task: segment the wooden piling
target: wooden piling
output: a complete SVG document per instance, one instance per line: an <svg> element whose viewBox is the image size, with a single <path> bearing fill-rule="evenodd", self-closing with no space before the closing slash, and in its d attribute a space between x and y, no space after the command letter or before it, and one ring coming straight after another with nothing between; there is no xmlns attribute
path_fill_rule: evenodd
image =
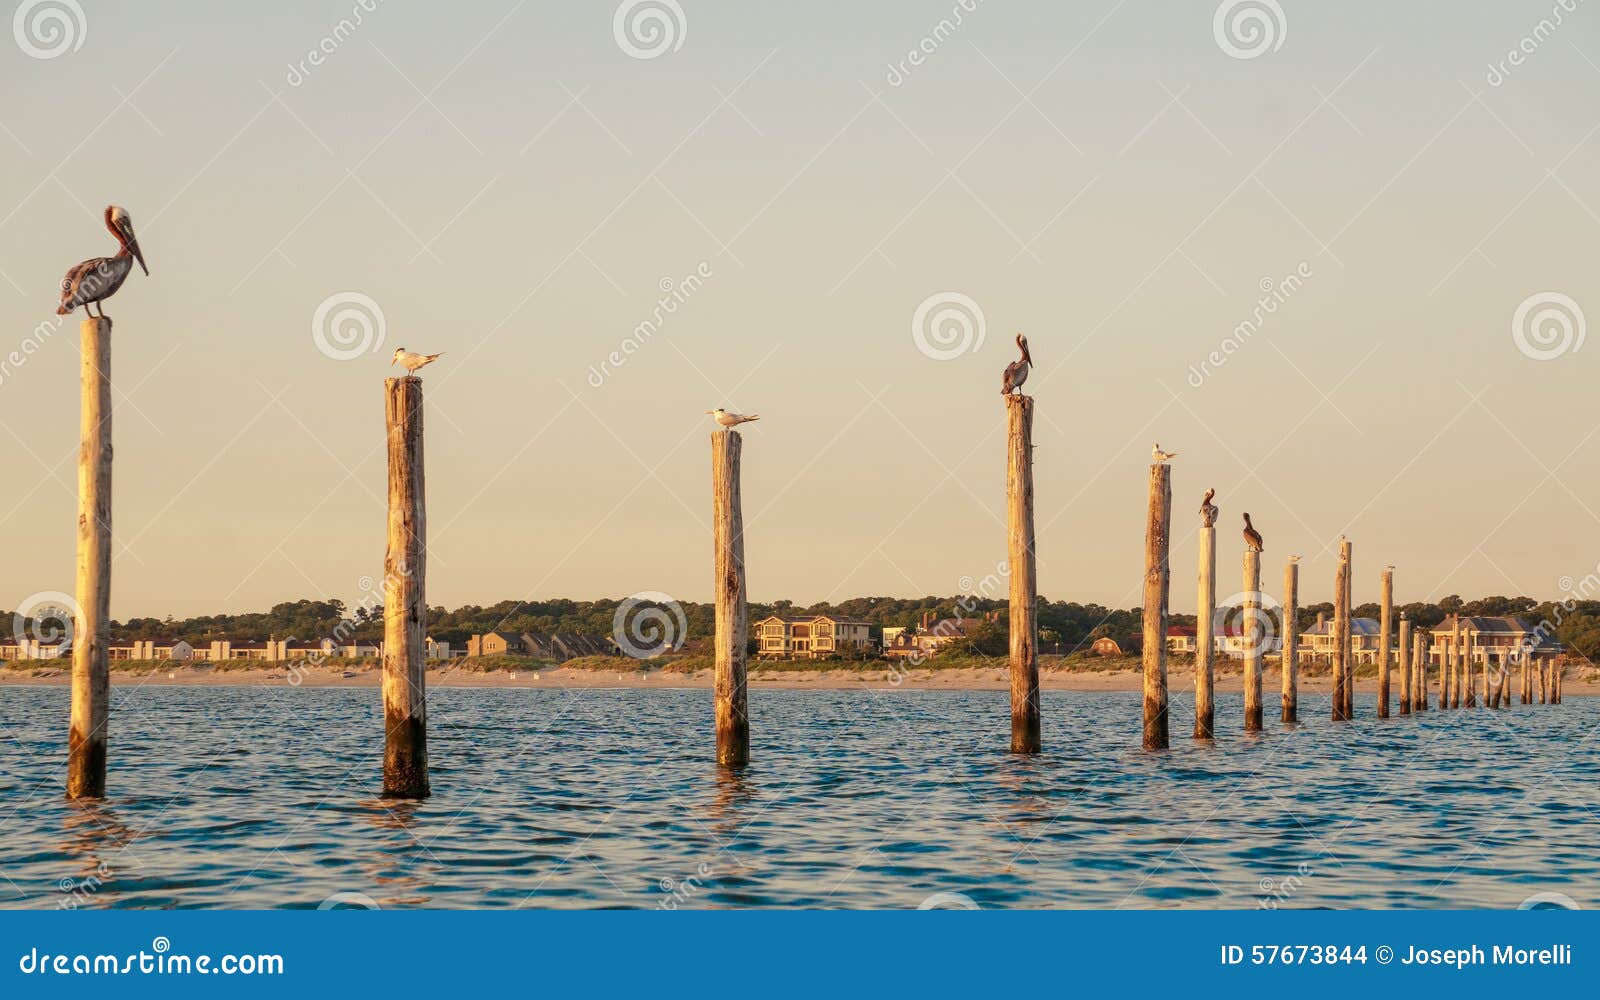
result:
<svg viewBox="0 0 1600 1000"><path fill-rule="evenodd" d="M77 616L73 632L67 793L70 798L99 798L105 795L109 726L109 629L112 511L112 421L110 340L112 323L108 318L94 317L81 321L81 394L76 575Z"/></svg>
<svg viewBox="0 0 1600 1000"><path fill-rule="evenodd" d="M1011 703L1011 751L1015 753L1038 753L1042 747L1041 710L1037 654L1038 640L1032 451L1033 397L1007 394L1008 430L1008 463L1007 467L1010 606L1009 640ZM1164 631L1157 643L1164 650Z"/></svg>
<svg viewBox="0 0 1600 1000"><path fill-rule="evenodd" d="M1343 650L1345 674L1344 695L1344 719L1349 720L1354 718L1355 674L1355 662L1353 654L1352 631L1353 597L1353 562L1352 543L1347 540L1341 540L1341 557L1345 565L1344 584L1344 614L1341 635L1341 645Z"/></svg>
<svg viewBox="0 0 1600 1000"><path fill-rule="evenodd" d="M1260 590L1260 553L1247 547L1243 554L1243 588L1245 593L1243 612L1245 640L1244 675L1244 727L1246 732L1260 732L1263 728L1262 680L1263 660L1263 647L1271 631L1264 620L1263 600Z"/></svg>
<svg viewBox="0 0 1600 1000"><path fill-rule="evenodd" d="M1462 641L1462 667L1464 682L1464 708L1478 708L1476 677L1473 672L1472 663L1474 641L1470 629L1464 627L1461 631Z"/></svg>
<svg viewBox="0 0 1600 1000"><path fill-rule="evenodd" d="M1156 462L1150 469L1145 556L1145 575L1143 599L1143 747L1148 750L1169 748L1168 693L1165 634L1167 625L1170 576L1169 555L1171 496L1170 466Z"/></svg>
<svg viewBox="0 0 1600 1000"><path fill-rule="evenodd" d="M1339 559L1336 570L1333 630L1334 637L1333 648L1331 710L1331 721L1349 721L1350 717L1346 709L1346 686L1349 680L1348 665L1349 650L1344 639L1347 619L1349 615L1348 594L1348 576L1350 569L1348 558L1348 543L1341 542Z"/></svg>
<svg viewBox="0 0 1600 1000"><path fill-rule="evenodd" d="M1462 655L1462 631L1458 620L1452 626L1450 649L1452 683L1451 702L1452 709L1462 708L1463 698L1463 680L1461 667Z"/></svg>
<svg viewBox="0 0 1600 1000"><path fill-rule="evenodd" d="M430 792L426 728L425 647L427 605L425 598L426 554L426 505L422 379L414 376L384 380L388 463L388 524L383 586L385 601L382 689L386 738L383 774L383 796L390 798L426 798Z"/></svg>
<svg viewBox="0 0 1600 1000"><path fill-rule="evenodd" d="M1560 704L1562 700L1562 691L1564 675L1564 668L1558 663L1554 663L1551 668L1552 678L1553 704Z"/></svg>
<svg viewBox="0 0 1600 1000"><path fill-rule="evenodd" d="M1377 715L1381 718L1389 718L1389 704L1391 685L1391 642L1393 634L1393 572L1385 568L1380 577L1380 624Z"/></svg>
<svg viewBox="0 0 1600 1000"><path fill-rule="evenodd" d="M1214 669L1215 645L1214 626L1216 606L1215 588L1216 576L1215 543L1215 526L1207 522L1201 526L1199 538L1199 565L1195 675L1195 716L1194 739L1210 739L1214 737Z"/></svg>
<svg viewBox="0 0 1600 1000"><path fill-rule="evenodd" d="M1429 706L1427 683L1427 673L1429 640L1426 632L1420 628L1415 631L1413 638L1414 645L1412 658L1414 674L1413 690L1414 710L1418 712L1426 711Z"/></svg>
<svg viewBox="0 0 1600 1000"><path fill-rule="evenodd" d="M748 617L740 476L741 468L742 436L730 429L712 432L714 527L714 590L715 614L714 665L714 706L717 764L740 768L749 762L749 725L747 695L747 661Z"/></svg>
<svg viewBox="0 0 1600 1000"><path fill-rule="evenodd" d="M1532 700L1532 683L1528 651L1523 651L1520 657L1520 704L1525 705L1530 704Z"/></svg>
<svg viewBox="0 0 1600 1000"><path fill-rule="evenodd" d="M1292 559L1285 566L1282 632L1283 640L1280 660L1282 676L1282 722L1293 724L1298 722L1298 656L1297 652L1298 636L1298 563Z"/></svg>
<svg viewBox="0 0 1600 1000"><path fill-rule="evenodd" d="M1549 666L1547 662L1536 662L1535 666L1538 673L1539 692L1538 699L1539 705L1548 704L1549 686Z"/></svg>
<svg viewBox="0 0 1600 1000"><path fill-rule="evenodd" d="M1398 704L1400 715L1410 715L1413 707L1413 680L1411 626L1406 612L1402 611L1399 619L1397 643L1398 664L1397 668L1400 681Z"/></svg>

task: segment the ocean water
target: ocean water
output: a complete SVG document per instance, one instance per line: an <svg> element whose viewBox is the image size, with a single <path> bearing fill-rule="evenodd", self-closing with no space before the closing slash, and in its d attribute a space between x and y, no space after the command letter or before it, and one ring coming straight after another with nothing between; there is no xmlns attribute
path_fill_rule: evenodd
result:
<svg viewBox="0 0 1600 1000"><path fill-rule="evenodd" d="M1448 711L1378 721L1367 698L1353 724L1329 724L1326 697L1305 699L1303 727L1242 735L1240 697L1220 696L1216 744L1195 745L1185 697L1175 698L1172 751L1140 751L1138 694L1046 693L1043 755L1010 757L1005 692L752 691L752 765L735 776L712 763L709 691L435 689L429 694L433 797L417 804L378 799L382 746L376 689L121 687L114 692L111 796L98 806L63 799L67 689L0 687L0 907L688 907L1511 908L1555 892L1585 907L1600 906L1600 699L1569 697L1563 705Z"/></svg>

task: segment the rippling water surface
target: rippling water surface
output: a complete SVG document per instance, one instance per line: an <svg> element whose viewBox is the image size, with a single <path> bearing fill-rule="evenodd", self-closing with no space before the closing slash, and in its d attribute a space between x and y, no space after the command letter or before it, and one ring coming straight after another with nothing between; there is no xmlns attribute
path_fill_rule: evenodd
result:
<svg viewBox="0 0 1600 1000"><path fill-rule="evenodd" d="M303 907L367 897L385 907L915 907L927 902L995 907L1514 907L1536 893L1561 892L1586 907L1600 905L1599 698L1569 698L1563 705L1430 713L1380 722L1361 704L1357 722L1336 728L1325 720L1326 699L1308 703L1306 725L1290 732L1274 722L1260 739L1231 732L1211 747L1178 737L1169 753L1139 752L1138 694L1046 693L1045 754L1028 760L1007 756L1008 712L1005 692L753 691L753 766L733 777L711 763L709 691L438 689L429 692L434 797L416 805L377 799L382 750L376 689L158 688L115 690L110 799L95 807L63 800L66 688L0 688L0 905L11 907ZM1218 720L1226 729L1242 716L1239 697L1220 697ZM1187 735L1193 719L1178 715L1172 732Z"/></svg>

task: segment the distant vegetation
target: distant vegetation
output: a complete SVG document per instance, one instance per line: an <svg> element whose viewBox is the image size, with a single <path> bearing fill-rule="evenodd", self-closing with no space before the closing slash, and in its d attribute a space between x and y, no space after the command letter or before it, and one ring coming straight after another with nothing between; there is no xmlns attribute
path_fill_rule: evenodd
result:
<svg viewBox="0 0 1600 1000"><path fill-rule="evenodd" d="M339 600L303 600L278 604L266 612L159 619L139 618L111 624L116 640L177 637L202 645L216 639L244 640L292 637L309 643L337 633L372 643L382 639L382 609L349 608ZM750 605L751 622L771 614L831 614L858 618L882 626L914 626L926 612L937 618L964 617L971 619L967 637L941 656L1004 656L1007 651L1006 600L931 596L919 598L868 597L801 607L788 601ZM429 634L464 649L468 636L497 629L518 632L611 635L619 600L578 601L559 599L429 609ZM1532 598L1495 596L1466 602L1453 594L1437 602L1416 602L1399 606L1421 627L1431 627L1449 614L1521 616L1533 622L1561 619L1553 634L1572 651L1591 659L1600 658L1600 601L1578 601L1570 611ZM1116 609L1040 599L1041 653L1069 655L1083 652L1097 637L1110 636L1125 650L1138 649L1142 631L1140 608ZM711 604L690 602L681 605L687 628L682 653L707 654L715 620ZM1303 606L1299 616L1301 628L1310 627L1319 611L1332 618L1331 603ZM1378 605L1369 603L1353 609L1357 617L1378 617ZM1194 624L1193 616L1173 615L1172 624ZM998 622L980 620L990 611L1001 612Z"/></svg>

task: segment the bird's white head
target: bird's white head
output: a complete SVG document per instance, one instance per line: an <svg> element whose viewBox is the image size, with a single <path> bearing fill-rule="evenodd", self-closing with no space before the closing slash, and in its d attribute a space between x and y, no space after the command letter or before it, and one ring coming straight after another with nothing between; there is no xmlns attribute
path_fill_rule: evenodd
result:
<svg viewBox="0 0 1600 1000"><path fill-rule="evenodd" d="M407 350L403 347L397 347L391 359L391 366L398 362Z"/></svg>

